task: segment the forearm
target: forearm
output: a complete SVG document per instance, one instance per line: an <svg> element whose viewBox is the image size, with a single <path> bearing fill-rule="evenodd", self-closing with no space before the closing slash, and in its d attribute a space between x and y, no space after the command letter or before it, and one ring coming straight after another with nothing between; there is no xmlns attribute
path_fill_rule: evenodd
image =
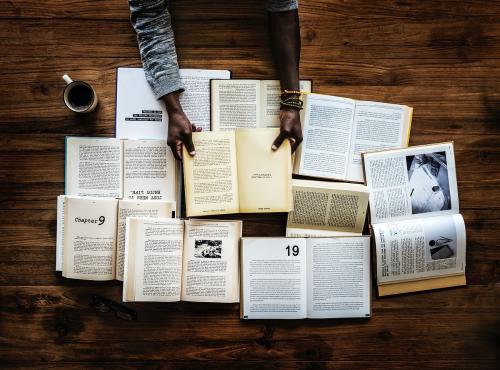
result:
<svg viewBox="0 0 500 370"><path fill-rule="evenodd" d="M269 12L269 28L272 52L274 61L281 84L283 90L299 90L299 71L300 49L301 45L300 38L299 18L297 9L293 10L277 12Z"/></svg>
<svg viewBox="0 0 500 370"><path fill-rule="evenodd" d="M183 86L180 78L174 36L170 16L167 6L167 0L129 0L129 4L131 13L131 22L136 32L142 61L146 77L156 97L160 98L175 91L183 91Z"/></svg>

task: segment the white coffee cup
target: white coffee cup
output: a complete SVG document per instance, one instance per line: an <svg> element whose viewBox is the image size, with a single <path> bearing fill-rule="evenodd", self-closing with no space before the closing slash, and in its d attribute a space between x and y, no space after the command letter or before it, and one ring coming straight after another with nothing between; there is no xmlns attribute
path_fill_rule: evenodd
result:
<svg viewBox="0 0 500 370"><path fill-rule="evenodd" d="M67 84L63 92L63 100L65 104L68 108L74 112L79 113L88 113L94 110L98 103L98 99L97 95L95 91L91 85L83 81L74 81L66 74L62 77Z"/></svg>

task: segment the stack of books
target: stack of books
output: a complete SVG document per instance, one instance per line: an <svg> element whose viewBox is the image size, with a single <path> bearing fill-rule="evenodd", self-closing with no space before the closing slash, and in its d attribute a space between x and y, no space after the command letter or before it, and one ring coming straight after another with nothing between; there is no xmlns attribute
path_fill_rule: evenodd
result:
<svg viewBox="0 0 500 370"><path fill-rule="evenodd" d="M230 71L180 70L187 88L182 98L183 106L190 120L205 131L192 133L197 155L192 157L185 153L181 169L166 143L166 109L155 99L140 68L118 68L117 77L116 138L86 138L68 137L66 141L66 190L58 199L57 256L56 268L67 278L123 281L123 301L183 301L239 303L242 319L281 319L371 317L370 239L373 239L378 295L382 296L465 284L465 225L459 210L453 143L408 147L413 108L402 105L362 101L311 93L312 81L301 81L301 89L306 91L301 117L304 140L293 158L288 140L275 152L270 148L279 131L279 81L230 80ZM190 217L246 213L288 212L286 236L271 238L242 238L242 222L237 220L195 219ZM370 218L370 229L364 229L367 214ZM180 219L181 209L185 209L186 219Z"/></svg>

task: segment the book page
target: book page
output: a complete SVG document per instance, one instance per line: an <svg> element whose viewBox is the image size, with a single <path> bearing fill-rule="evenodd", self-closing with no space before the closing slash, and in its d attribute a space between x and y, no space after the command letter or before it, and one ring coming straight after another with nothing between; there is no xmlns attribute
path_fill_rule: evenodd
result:
<svg viewBox="0 0 500 370"><path fill-rule="evenodd" d="M176 201L177 177L176 164L171 150L168 146L166 140L123 140L124 184L124 199L145 201L148 200L155 200Z"/></svg>
<svg viewBox="0 0 500 370"><path fill-rule="evenodd" d="M182 283L182 290L181 299L186 301L203 302L230 303L239 302L239 245L242 229L242 221L237 221L185 220L185 226Z"/></svg>
<svg viewBox="0 0 500 370"><path fill-rule="evenodd" d="M260 81L256 80L211 80L211 122L213 131L222 131L233 130L237 128L255 128L259 126L260 110L259 106L261 99Z"/></svg>
<svg viewBox="0 0 500 370"><path fill-rule="evenodd" d="M152 90L147 80L143 68L129 68L121 67L117 69L116 84L116 137L122 139L167 139L168 128L167 123L168 119L166 109L163 101L157 99Z"/></svg>
<svg viewBox="0 0 500 370"><path fill-rule="evenodd" d="M222 132L197 132L192 135L197 155L191 157L184 147L183 152L184 180L187 212L187 217L206 215L233 213L239 213L239 201L237 175L236 152L234 132Z"/></svg>
<svg viewBox="0 0 500 370"><path fill-rule="evenodd" d="M463 274L465 270L466 234L464 222L461 214L418 219L378 224L373 225L376 246L377 278L378 284L422 279L457 274Z"/></svg>
<svg viewBox="0 0 500 370"><path fill-rule="evenodd" d="M279 117L281 97L281 86L279 80L262 80L261 83L261 116L259 120L259 127L275 127L279 128L281 123ZM311 92L312 81L308 80L303 80L299 82L299 90L305 92Z"/></svg>
<svg viewBox="0 0 500 370"><path fill-rule="evenodd" d="M252 213L263 212L289 212L292 208L292 193L291 189L292 165L290 142L286 139L277 151L273 151L271 147L273 142L279 134L279 128L265 128L263 129L240 129L236 131L236 147L240 212Z"/></svg>
<svg viewBox="0 0 500 370"><path fill-rule="evenodd" d="M184 222L178 219L144 218L129 218L129 227L135 226L135 230L129 230L129 235L135 233L136 244L131 249L128 245L126 262L133 258L134 268L133 281L135 301L171 302L180 300L181 286L183 238ZM128 271L124 276L127 281L131 277ZM133 255L129 254L131 250L135 252Z"/></svg>
<svg viewBox="0 0 500 370"><path fill-rule="evenodd" d="M185 90L180 97L180 102L183 109L191 123L205 131L211 131L210 116L210 79L230 79L230 71L226 70L214 70L192 69L181 69L180 74Z"/></svg>
<svg viewBox="0 0 500 370"><path fill-rule="evenodd" d="M242 318L247 319L301 319L306 317L307 309L306 240L293 238L243 238L241 247L242 259L242 299L241 306Z"/></svg>
<svg viewBox="0 0 500 370"><path fill-rule="evenodd" d="M175 211L176 207L175 202L157 201L138 201L120 200L118 208L117 248L116 257L116 280L123 280L124 261L125 241L125 229L127 217L165 218L171 218L175 217Z"/></svg>
<svg viewBox="0 0 500 370"><path fill-rule="evenodd" d="M372 223L388 222L393 220L414 219L426 216L435 216L449 214L455 214L459 212L459 206L453 144L449 143L424 145L405 149L363 154L367 185L370 192L370 207Z"/></svg>
<svg viewBox="0 0 500 370"><path fill-rule="evenodd" d="M123 149L121 140L110 138L88 138L66 137L66 169L65 178L66 195L71 195L95 197L100 197L121 198L123 193L122 182L123 182L122 163L122 157Z"/></svg>
<svg viewBox="0 0 500 370"><path fill-rule="evenodd" d="M354 118L354 128L352 133L347 177L347 181L364 182L361 154L363 152L378 151L386 149L392 149L406 147L408 142L409 134L409 126L407 126L411 109L407 106L366 101L357 101Z"/></svg>
<svg viewBox="0 0 500 370"><path fill-rule="evenodd" d="M308 318L342 318L369 317L371 313L370 249L370 236L360 237L316 238L307 239L308 275Z"/></svg>
<svg viewBox="0 0 500 370"><path fill-rule="evenodd" d="M143 68L131 68L119 67L117 71L116 110L116 137L123 139L168 139L168 117L164 102L157 99L148 83ZM180 76L185 90L180 96L180 102L184 111L192 123L206 131L210 131L210 79L230 79L230 71L224 70L180 69Z"/></svg>
<svg viewBox="0 0 500 370"><path fill-rule="evenodd" d="M117 212L118 200L107 198L90 198L66 196L64 216L63 277L87 280L115 280L115 265L117 218Z"/></svg>
<svg viewBox="0 0 500 370"><path fill-rule="evenodd" d="M302 123L303 127L303 141L297 152L295 173L308 176L345 180L347 173L349 146L355 107L355 100L317 94L309 94L304 97L304 107Z"/></svg>
<svg viewBox="0 0 500 370"><path fill-rule="evenodd" d="M123 255L124 262L123 265L123 281L122 298L123 302L135 301L135 266L136 258L137 236L139 218L127 217L125 223L125 239Z"/></svg>
<svg viewBox="0 0 500 370"><path fill-rule="evenodd" d="M338 183L319 181L302 180L294 179L292 185L294 203L293 211L288 214L287 229L287 236L296 235L299 229L311 230L303 236L336 236L328 233L362 233L366 217L369 193L366 187L360 184ZM293 233L288 229L295 229Z"/></svg>
<svg viewBox="0 0 500 370"><path fill-rule="evenodd" d="M349 236L362 236L361 232L357 233L351 232L345 232L329 230L315 229L299 228L291 227L287 227L286 232L286 237L293 238L313 238L326 237Z"/></svg>
<svg viewBox="0 0 500 370"><path fill-rule="evenodd" d="M56 230L56 271L62 271L63 259L63 250L64 228L64 218L65 198L64 194L57 197L57 207Z"/></svg>

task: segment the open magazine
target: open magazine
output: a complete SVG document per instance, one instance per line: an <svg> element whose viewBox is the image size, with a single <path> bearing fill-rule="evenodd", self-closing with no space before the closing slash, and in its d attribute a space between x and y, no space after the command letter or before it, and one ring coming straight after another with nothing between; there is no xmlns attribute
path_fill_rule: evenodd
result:
<svg viewBox="0 0 500 370"><path fill-rule="evenodd" d="M462 285L466 285L465 276L466 236L465 225L462 217L459 213L459 205L453 143L446 143L418 146L402 149L368 153L363 154L366 183L369 190L371 218L376 248L376 271L379 296Z"/></svg>

